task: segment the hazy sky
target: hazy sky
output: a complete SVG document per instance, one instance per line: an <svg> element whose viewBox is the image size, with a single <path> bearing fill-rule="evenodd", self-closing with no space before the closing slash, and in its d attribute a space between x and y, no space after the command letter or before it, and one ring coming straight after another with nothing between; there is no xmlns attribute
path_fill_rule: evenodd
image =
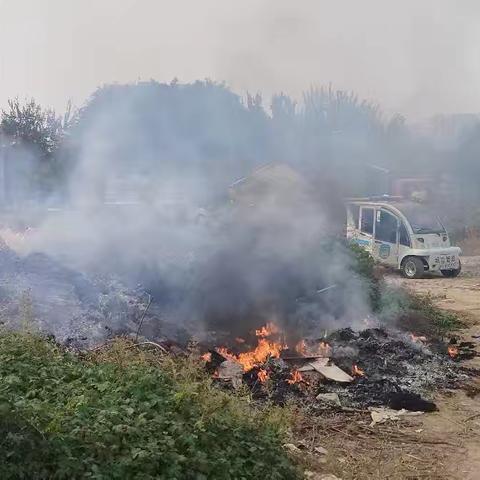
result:
<svg viewBox="0 0 480 480"><path fill-rule="evenodd" d="M340 88L354 89L362 96L378 101L387 112L397 111L417 118L440 112L480 112L480 1L474 0L129 0L0 0L0 106L13 96L33 96L43 104L62 110L69 97L79 106L95 88L104 83L154 79L167 82L178 76L180 81L208 78L225 81L239 93L261 91L268 95L278 90L297 96L311 85L332 83Z"/></svg>

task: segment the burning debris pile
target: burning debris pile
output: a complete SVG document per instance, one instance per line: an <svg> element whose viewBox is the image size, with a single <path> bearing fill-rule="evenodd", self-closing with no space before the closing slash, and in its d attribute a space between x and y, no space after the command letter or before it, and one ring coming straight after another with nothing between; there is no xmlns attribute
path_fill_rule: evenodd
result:
<svg viewBox="0 0 480 480"><path fill-rule="evenodd" d="M202 275L193 276L197 295L181 290L175 298L182 297L180 310L175 302L162 301L163 283L158 281L157 303L141 288L129 288L111 276L84 274L71 269L44 253L35 253L22 257L4 245L0 249L0 320L9 328L20 328L26 325L34 330L53 335L58 342L80 348L88 348L116 335L141 335L168 348L170 344L179 347L193 337L203 340L205 366L219 384L232 388L246 384L256 398L268 398L280 404L292 397L351 407L387 406L397 409L429 411L436 407L427 399L433 388L454 388L467 378L455 361L473 354L472 345L454 341L450 343L382 328L370 328L360 331L342 327L353 324L354 313L362 319L367 307L362 280L346 266L326 272L315 264L309 269L300 260L314 257L299 251L283 269L277 270L281 249L278 245L279 256L265 257L248 254L248 248L233 249L238 255L223 255L203 265ZM345 249L336 249L330 255L338 254L347 266L349 258ZM169 279L164 275L156 275L155 279ZM300 274L308 269L307 280ZM311 298L304 295L310 290L314 292ZM319 271L327 278L316 278ZM249 285L253 273L256 281ZM264 323L267 318L276 321ZM235 259L233 265L227 259Z"/></svg>
<svg viewBox="0 0 480 480"><path fill-rule="evenodd" d="M291 397L298 397L350 407L387 406L391 408L418 411L432 411L436 409L435 404L427 399L434 388L457 388L467 377L455 361L457 355L453 345L447 345L439 340L429 342L426 338L380 328L370 328L357 332L347 328L335 331L321 339L314 340L308 339L300 340L291 348L286 341L283 333L275 324L271 323L255 331L255 345L242 338L236 338L230 348L222 347L211 348L202 358L206 361L206 367L219 384L238 387L243 381L258 399L268 397L281 404ZM475 355L476 351L464 345L464 354Z"/></svg>

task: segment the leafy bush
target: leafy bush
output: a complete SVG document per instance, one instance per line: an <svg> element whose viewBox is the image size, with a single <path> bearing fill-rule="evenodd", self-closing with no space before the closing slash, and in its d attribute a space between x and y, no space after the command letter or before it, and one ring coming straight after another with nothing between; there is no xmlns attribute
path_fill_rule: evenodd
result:
<svg viewBox="0 0 480 480"><path fill-rule="evenodd" d="M374 278L374 260L370 253L363 248L358 245L353 243L349 243L349 247L352 254L355 260L354 269L357 273L368 279L373 280Z"/></svg>
<svg viewBox="0 0 480 480"><path fill-rule="evenodd" d="M298 479L298 472L282 449L281 444L286 425L278 410L272 407L264 411L256 410L245 400L213 389L199 366L190 359L179 360L163 359L150 353L142 352L125 340L118 340L106 351L80 357L64 351L51 342L30 334L6 333L0 335L0 432L2 436L0 443L0 478L5 479L70 479L81 478L104 479L255 479Z"/></svg>
<svg viewBox="0 0 480 480"><path fill-rule="evenodd" d="M430 295L419 295L398 287L385 285L383 284L380 289L379 301L377 315L382 322L387 325L393 324L402 329L420 335L426 335L429 337L441 337L445 335L449 332L462 326L462 323L455 313L443 310L435 305Z"/></svg>
<svg viewBox="0 0 480 480"><path fill-rule="evenodd" d="M372 310L381 321L387 324L394 322L400 327L416 333L434 336L441 336L463 325L454 313L443 310L435 306L430 295L417 295L404 289L388 285L375 277L374 272L375 263L372 256L362 248L354 244L350 244L350 249L354 259L353 268L354 272L362 276L368 285Z"/></svg>
<svg viewBox="0 0 480 480"><path fill-rule="evenodd" d="M455 313L440 309L434 305L432 297L429 295L410 295L408 298L408 304L407 308L411 316L423 318L433 331L427 332L442 336L451 331L462 326L461 322Z"/></svg>
<svg viewBox="0 0 480 480"><path fill-rule="evenodd" d="M381 287L377 279L374 274L374 269L375 263L373 258L370 253L358 245L353 243L349 243L348 246L353 259L352 269L354 273L362 277L364 283L367 289L372 310L376 312L381 308Z"/></svg>

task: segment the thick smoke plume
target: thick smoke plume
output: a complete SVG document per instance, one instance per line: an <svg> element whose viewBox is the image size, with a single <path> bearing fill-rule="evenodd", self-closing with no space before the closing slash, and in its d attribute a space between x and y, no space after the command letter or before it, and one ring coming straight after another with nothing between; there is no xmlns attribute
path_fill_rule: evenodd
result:
<svg viewBox="0 0 480 480"><path fill-rule="evenodd" d="M157 317L149 322L150 331L159 335L166 323L195 334L215 330L241 336L269 321L278 322L291 337L319 335L326 329L355 325L369 313L367 295L361 280L354 274L348 249L335 239L341 232L343 216L341 201L327 182L311 182L284 164L272 163L256 171L252 166L261 163L262 147L257 144L249 151L237 144L245 156L244 162L228 141L234 128L214 100L208 107L214 118L198 138L172 127L172 118L166 118L155 136L144 133L152 126L137 116L139 105L148 109L148 98L135 97L124 103L108 102L83 115L88 119L77 132L78 163L71 175L70 206L50 216L29 235L26 250L32 252L43 252L72 269L92 275L113 275L130 288L136 288L139 283L153 298ZM241 173L247 176L228 191L228 187ZM243 132L236 132L237 138L251 134L242 123ZM112 184L129 186L112 191ZM224 154L225 161L211 162ZM103 202L111 194L115 201ZM207 142L214 136L217 142Z"/></svg>

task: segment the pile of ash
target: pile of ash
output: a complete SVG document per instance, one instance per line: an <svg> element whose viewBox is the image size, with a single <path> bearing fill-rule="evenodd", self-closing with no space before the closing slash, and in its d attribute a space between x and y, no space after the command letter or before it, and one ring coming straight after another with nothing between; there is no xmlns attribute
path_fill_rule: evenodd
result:
<svg viewBox="0 0 480 480"><path fill-rule="evenodd" d="M4 244L0 244L0 322L4 327L14 329L27 329L52 336L60 343L78 348L88 348L116 335L128 335L135 334L149 302L149 295L139 287L133 289L128 288L117 279L84 274L66 267L56 260L44 254L34 253L23 257L18 255ZM145 328L153 335L161 330L161 319L158 306L152 305L144 318Z"/></svg>
<svg viewBox="0 0 480 480"><path fill-rule="evenodd" d="M316 342L329 346L329 355L304 357L297 355L291 355L291 351L283 350L278 358L270 358L245 372L240 368L234 368L235 358L222 356L222 350L210 349L207 359L206 368L214 377L217 383L230 389L240 382L246 384L256 399L267 399L281 404L293 398L301 401L335 403L344 407L359 408L386 406L397 410L432 411L437 408L432 401L435 391L466 387L474 373L461 366L461 358L451 358L448 346L442 339L419 338L403 332L379 328L371 328L358 332L347 328L338 330ZM479 354L471 349L471 355Z"/></svg>
<svg viewBox="0 0 480 480"><path fill-rule="evenodd" d="M446 344L438 339L420 339L405 333L378 328L370 328L357 333L347 328L333 333L327 340L335 345L333 359L340 368L352 368L352 364L358 365L363 374L355 376L355 381L340 389L334 384L324 390L337 393L340 399L352 406L376 406L387 405L393 408L417 409L421 410L428 409L427 404L417 403L419 397L430 396L433 390L458 388L468 377L463 374L457 362L448 355Z"/></svg>

